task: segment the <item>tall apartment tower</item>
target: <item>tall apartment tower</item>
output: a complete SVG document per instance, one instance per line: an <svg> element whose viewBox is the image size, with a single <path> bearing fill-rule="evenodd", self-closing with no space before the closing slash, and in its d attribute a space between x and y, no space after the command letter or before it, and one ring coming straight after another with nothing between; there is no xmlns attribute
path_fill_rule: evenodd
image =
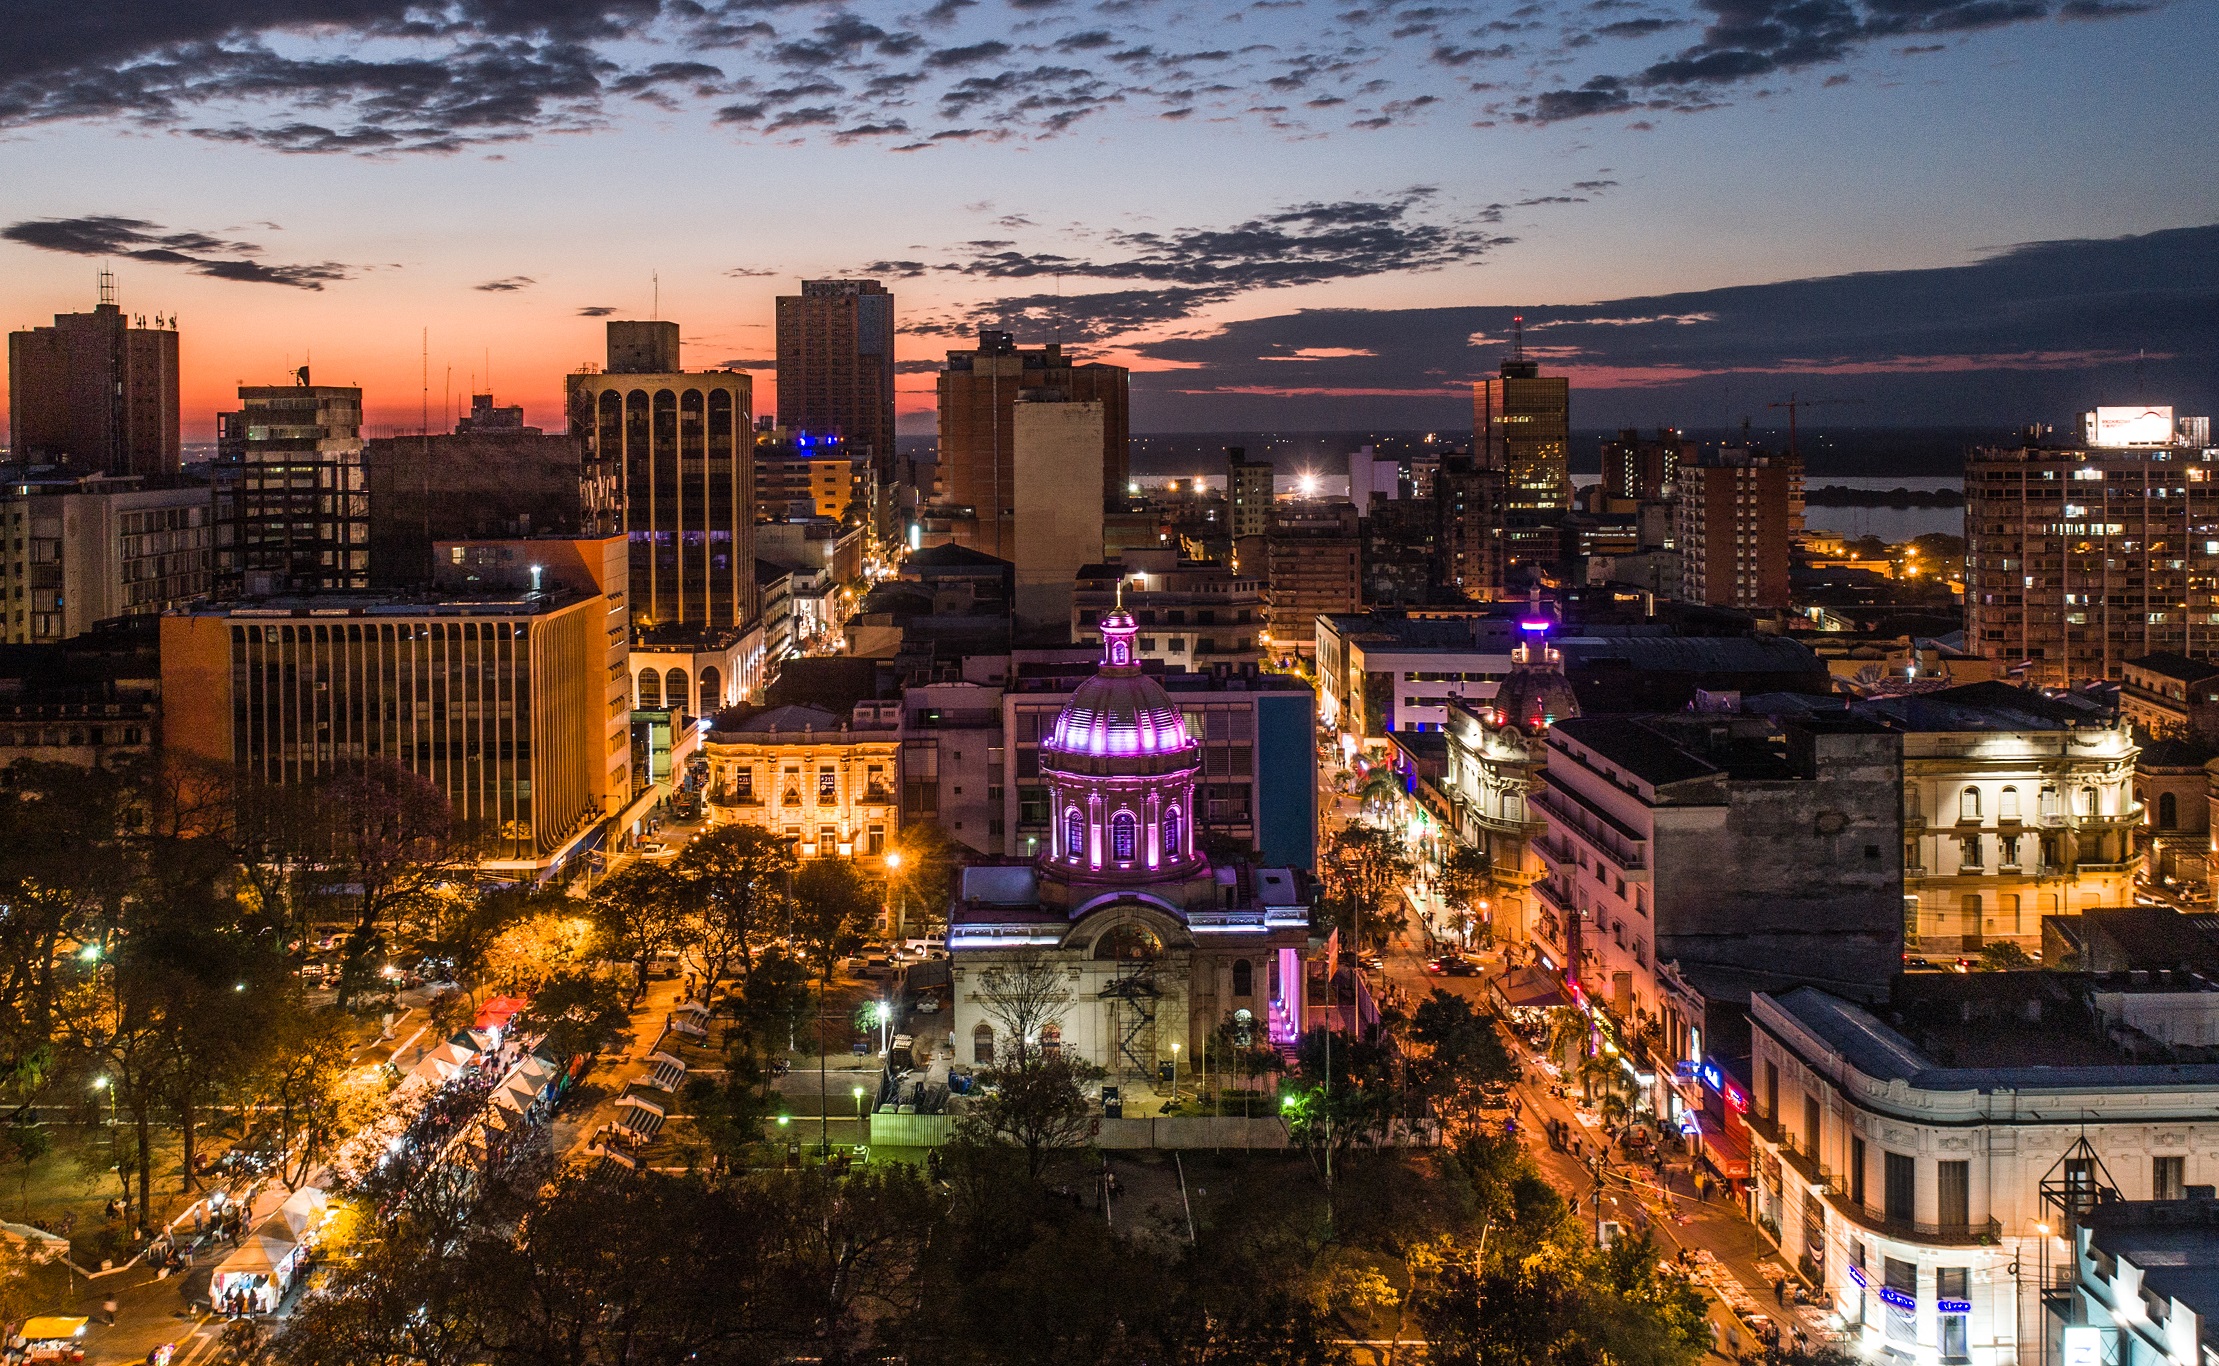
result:
<svg viewBox="0 0 2219 1366"><path fill-rule="evenodd" d="M1038 349L1019 349L1010 333L982 329L976 350L950 352L938 378L939 468L947 502L972 511L954 522L957 543L1007 560L1015 558L1015 460L1013 410L1021 391L1030 398L1102 404L1101 488L1122 494L1128 483L1129 410L1127 369L1103 363L1078 363L1054 343Z"/></svg>
<svg viewBox="0 0 2219 1366"><path fill-rule="evenodd" d="M802 280L801 293L776 299L777 425L800 434L839 436L853 453L867 450L882 487L891 487L895 477L894 296L875 279Z"/></svg>
<svg viewBox="0 0 2219 1366"><path fill-rule="evenodd" d="M1674 540L1680 556L1680 599L1687 602L1748 609L1788 606L1792 543L1801 506L1801 470L1798 456L1767 454L1748 448L1724 448L1678 468Z"/></svg>
<svg viewBox="0 0 2219 1366"><path fill-rule="evenodd" d="M218 414L218 456L212 468L214 541L213 588L218 597L256 596L275 592L366 589L370 581L370 519L359 387L312 385L305 365L292 386L244 386L237 389L241 409Z"/></svg>
<svg viewBox="0 0 2219 1366"><path fill-rule="evenodd" d="M1644 439L1636 428L1621 429L1617 437L1604 443L1602 454L1603 484L1610 498L1647 502L1662 501L1674 486L1683 454L1682 434L1671 428L1660 428L1652 439Z"/></svg>
<svg viewBox="0 0 2219 1366"><path fill-rule="evenodd" d="M101 272L100 301L91 313L55 315L53 326L13 332L9 338L9 386L12 452L18 463L63 463L81 472L118 476L175 474L179 468L181 448L178 335L174 320L154 317L152 326L136 325L117 306L112 274Z"/></svg>
<svg viewBox="0 0 2219 1366"><path fill-rule="evenodd" d="M1316 621L1321 614L1343 614L1358 610L1362 604L1361 521L1353 504L1345 500L1304 500L1277 508L1266 540L1264 569L1270 658L1283 663L1316 656Z"/></svg>
<svg viewBox="0 0 2219 1366"><path fill-rule="evenodd" d="M1561 558L1559 523L1572 504L1569 471L1569 380L1564 377L1542 377L1537 362L1524 356L1521 318L1516 318L1512 353L1501 361L1498 377L1474 382L1474 454L1481 465L1503 472L1504 569L1552 570Z"/></svg>
<svg viewBox="0 0 2219 1366"><path fill-rule="evenodd" d="M740 371L685 371L679 367L678 325L673 322L612 321L608 325L608 369L571 374L567 381L571 433L584 435L586 467L616 469L630 556L628 584L634 630L715 633L743 629L756 615L754 535L755 506L751 380Z"/></svg>
<svg viewBox="0 0 2219 1366"><path fill-rule="evenodd" d="M1433 582L1470 600L1491 601L1503 596L1505 567L1504 472L1470 457L1454 456L1444 459L1434 477L1433 502L1435 521Z"/></svg>
<svg viewBox="0 0 2219 1366"><path fill-rule="evenodd" d="M1265 535L1269 533L1274 503L1274 465L1267 461L1249 461L1244 447L1229 447L1227 492L1229 533L1236 541L1244 537Z"/></svg>
<svg viewBox="0 0 2219 1366"><path fill-rule="evenodd" d="M2024 666L2027 683L2054 686L2120 676L2123 661L2161 651L2193 656L2219 652L2219 458L2206 417L2177 418L2170 406L2100 407L2083 415L2079 432L2066 435L2030 427L2017 447L1974 449L1965 468L1968 557L1965 595L1968 645L1991 659Z"/></svg>

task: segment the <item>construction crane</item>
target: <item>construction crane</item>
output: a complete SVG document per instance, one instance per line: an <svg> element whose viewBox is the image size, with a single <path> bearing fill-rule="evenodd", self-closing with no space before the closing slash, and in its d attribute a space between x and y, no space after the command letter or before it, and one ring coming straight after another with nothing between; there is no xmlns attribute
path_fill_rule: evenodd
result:
<svg viewBox="0 0 2219 1366"><path fill-rule="evenodd" d="M1770 402L1766 406L1771 409L1787 409L1790 421L1789 455L1799 458L1797 418L1799 408L1864 403L1862 398L1827 398L1804 400L1792 393L1787 400Z"/></svg>

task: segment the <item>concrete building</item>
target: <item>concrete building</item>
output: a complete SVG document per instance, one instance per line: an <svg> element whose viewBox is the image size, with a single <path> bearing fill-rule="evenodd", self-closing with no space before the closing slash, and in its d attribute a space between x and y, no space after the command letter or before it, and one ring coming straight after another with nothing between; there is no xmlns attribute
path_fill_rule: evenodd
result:
<svg viewBox="0 0 2219 1366"><path fill-rule="evenodd" d="M1498 377L1474 382L1474 457L1479 465L1500 473L1503 517L1502 561L1504 574L1552 573L1560 556L1556 523L1570 506L1572 490L1569 474L1569 380L1564 377L1542 377L1537 362L1524 356L1521 338L1514 336L1512 353L1501 361ZM1510 587L1521 592L1526 584L1516 583Z"/></svg>
<svg viewBox="0 0 2219 1366"><path fill-rule="evenodd" d="M1111 563L1084 565L1078 572L1071 628L1074 644L1099 645L1099 623L1120 601L1141 627L1135 647L1141 659L1161 662L1168 669L1208 672L1216 669L1251 670L1263 660L1261 642L1267 606L1263 581L1240 575L1218 563L1182 560L1174 549L1130 550Z"/></svg>
<svg viewBox="0 0 2219 1366"><path fill-rule="evenodd" d="M1246 537L1267 535L1271 527L1275 500L1275 467L1270 461L1249 461L1243 447L1228 447L1227 533L1236 541Z"/></svg>
<svg viewBox="0 0 2219 1366"><path fill-rule="evenodd" d="M161 653L167 744L275 783L314 783L365 761L388 760L434 783L452 804L457 819L492 840L489 873L539 877L564 865L631 797L623 602L624 542L608 540L518 542L475 555L470 546L442 547L454 587L419 595L320 594L247 599L163 616Z"/></svg>
<svg viewBox="0 0 2219 1366"><path fill-rule="evenodd" d="M754 454L757 505L761 514L774 517L822 517L841 522L858 501L868 508L876 482L864 447L851 445L839 437L798 431L768 424L767 419L756 428Z"/></svg>
<svg viewBox="0 0 2219 1366"><path fill-rule="evenodd" d="M1475 601L1493 601L1504 594L1506 581L1505 480L1502 470L1468 457L1449 457L1442 462L1435 478L1432 506L1435 514L1433 584L1456 596ZM1537 553L1529 538L1528 554Z"/></svg>
<svg viewBox="0 0 2219 1366"><path fill-rule="evenodd" d="M1277 507L1264 547L1264 574L1268 611L1268 649L1272 658L1285 666L1316 655L1316 622L1320 615L1358 611L1363 601L1360 520L1352 503L1336 500L1296 499Z"/></svg>
<svg viewBox="0 0 2219 1366"><path fill-rule="evenodd" d="M755 499L750 377L734 370L685 372L678 367L677 323L610 322L607 371L572 374L566 383L573 430L585 433L587 459L618 471L630 554L631 619L636 630L692 632L705 640L744 630L755 617Z"/></svg>
<svg viewBox="0 0 2219 1366"><path fill-rule="evenodd" d="M2043 1355L2065 1363L2095 1362L2148 1363L2152 1366L2203 1366L2219 1354L2219 1202L2200 1192L2188 1199L2120 1200L2097 1203L2070 1229L2075 1272L2071 1291L2057 1298L2065 1313Z"/></svg>
<svg viewBox="0 0 2219 1366"><path fill-rule="evenodd" d="M1132 651L1138 623L1115 612L1103 625L1100 668L1046 716L1030 750L1047 827L1027 865L965 869L948 915L957 1056L966 1065L989 1068L1021 1048L1064 1052L1101 1068L1113 1085L1156 1085L1160 1071L1226 1024L1256 1044L1291 1042L1306 1022L1308 910L1290 870L1211 857L1193 814L1208 801L1203 748L1177 702L1142 671ZM1035 1039L1014 1037L1008 1012L998 1007L996 972L1029 966L1048 969L1063 987Z"/></svg>
<svg viewBox="0 0 2219 1366"><path fill-rule="evenodd" d="M988 659L965 660L966 678L904 688L901 736L902 819L935 823L956 842L981 855L1007 854L1004 754L1003 674L971 667L988 664Z"/></svg>
<svg viewBox="0 0 2219 1366"><path fill-rule="evenodd" d="M2092 1011L2100 995L2190 997L2200 1020L2219 1019L2211 988L2076 982L2048 972L1920 978L1948 994L1893 1005L1894 1024L1855 1004L1809 987L1753 997L1750 1011L1753 1079L1747 1115L1753 1146L1751 1208L1761 1228L1820 1287L1863 1351L1909 1362L1996 1366L2041 1360L2050 1279L2071 1270L2072 1253L2054 1241L2081 1229L2101 1232L2114 1200L2184 1202L2191 1189L2219 1183L2219 1065L2157 1046L2134 1054ZM2127 1356L2067 1356L2062 1361L2128 1360Z"/></svg>
<svg viewBox="0 0 2219 1366"><path fill-rule="evenodd" d="M1536 886L1535 942L1628 1031L1662 1019L1658 966L1722 970L1756 983L1818 982L1860 999L1882 996L1902 964L1902 858L1901 737L1879 726L1853 719L1811 717L1781 725L1721 711L1655 717L1583 716L1549 726L1542 788L1530 801L1549 829L1536 845L1548 875Z"/></svg>
<svg viewBox="0 0 2219 1366"><path fill-rule="evenodd" d="M803 857L882 857L899 835L900 704L864 702L846 718L813 706L783 706L741 717L730 715L718 719L702 739L700 752L709 765L705 809L711 822L752 825L788 839Z"/></svg>
<svg viewBox="0 0 2219 1366"><path fill-rule="evenodd" d="M1007 539L1015 569L1015 612L1021 626L1066 628L1073 617L1075 576L1083 566L1098 561L1102 552L1105 485L1101 482L1096 457L1104 448L1107 409L1101 401L1056 400L1037 390L1011 405L1011 469L1014 480L1008 499L1015 515Z"/></svg>
<svg viewBox="0 0 2219 1366"><path fill-rule="evenodd" d="M1437 614L1383 611L1319 616L1317 626L1317 671L1321 725L1341 733L1343 748L1350 756L1362 749L1380 750L1391 731L1440 731L1448 720L1446 708L1454 701L1481 702L1491 698L1516 665L1521 636L1514 610L1506 606L1497 612L1471 611Z"/></svg>
<svg viewBox="0 0 2219 1366"><path fill-rule="evenodd" d="M369 572L372 585L381 591L420 587L436 577L430 549L438 541L546 536L595 537L617 534L623 518L621 475L615 463L599 459L588 449L581 424L565 435L550 435L522 423L522 408L493 408L491 395L475 395L485 405L457 423L455 433L371 438L364 447L369 516Z"/></svg>
<svg viewBox="0 0 2219 1366"><path fill-rule="evenodd" d="M100 622L125 617L151 617L193 601L209 592L212 539L208 490L200 485L146 489L139 477L69 476L34 470L30 476L0 484L0 640L13 644L51 643L84 634Z"/></svg>
<svg viewBox="0 0 2219 1366"><path fill-rule="evenodd" d="M1644 438L1637 429L1626 428L1602 445L1602 486L1610 497L1638 502L1659 502L1671 497L1676 486L1678 469L1688 454L1681 435L1676 429L1659 428L1653 438Z"/></svg>
<svg viewBox="0 0 2219 1366"><path fill-rule="evenodd" d="M2032 953L2040 949L2043 916L2132 903L2136 853L2134 837L2146 814L2135 793L2136 744L2129 725L2005 684L1991 682L1854 704L1852 712L1903 736L1905 948L1926 955L1976 954L1988 943L2010 943Z"/></svg>
<svg viewBox="0 0 2219 1366"><path fill-rule="evenodd" d="M1122 494L1128 482L1129 409L1127 369L1102 363L1078 363L1054 343L1039 349L1021 349L1009 333L982 329L976 350L950 351L938 378L939 477L944 488L943 509L956 543L1014 562L1018 535L1015 408L1020 394L1035 394L1050 401L1100 404L1099 484L1089 477L1083 483ZM1075 477L1076 468L1066 467L1058 477Z"/></svg>
<svg viewBox="0 0 2219 1366"><path fill-rule="evenodd" d="M56 643L0 645L0 768L21 760L102 768L147 758L157 752L160 738L160 667L157 624L154 618L139 618Z"/></svg>
<svg viewBox="0 0 2219 1366"><path fill-rule="evenodd" d="M2138 875L2160 885L2175 883L2198 889L2208 888L2212 863L2210 840L2214 761L2219 755L2211 745L2183 739L2159 739L2140 744L2134 765L2134 802L2142 811L2143 824L2139 832ZM2125 904L2123 898L2107 904Z"/></svg>
<svg viewBox="0 0 2219 1366"><path fill-rule="evenodd" d="M308 366L302 366L294 386L241 386L239 411L218 414L218 452L212 468L214 526L213 589L220 598L249 597L300 591L364 591L370 585L370 515L360 388L310 385Z"/></svg>
<svg viewBox="0 0 2219 1366"><path fill-rule="evenodd" d="M895 297L876 279L826 279L801 281L801 294L778 296L775 307L778 426L799 435L839 437L855 455L871 462L879 489L892 490L898 479L895 440Z"/></svg>
<svg viewBox="0 0 2219 1366"><path fill-rule="evenodd" d="M2219 640L2219 484L2207 418L2177 418L2170 407L2102 408L2085 414L2078 438L2032 428L2015 448L1978 448L1968 454L1965 473L1968 562L1965 599L1968 647L2011 665L2025 664L2027 682L2061 687L2092 678L2117 679L2124 660L2163 652L2197 658Z"/></svg>
<svg viewBox="0 0 2219 1366"><path fill-rule="evenodd" d="M1790 602L1789 572L1795 532L1800 529L1802 494L1801 464L1795 456L1763 454L1745 447L1706 452L1702 461L1678 463L1674 537L1680 568L1679 598L1684 601L1745 609L1786 607Z"/></svg>
<svg viewBox="0 0 2219 1366"><path fill-rule="evenodd" d="M2123 660L2119 701L2123 718L2150 735L2169 737L2184 735L2193 728L2207 725L2219 712L2219 662L2167 652L2160 652Z"/></svg>
<svg viewBox="0 0 2219 1366"><path fill-rule="evenodd" d="M1495 938L1512 944L1531 943L1537 910L1530 889L1547 873L1536 845L1548 828L1532 801L1541 790L1547 751L1543 737L1551 724L1578 716L1578 704L1562 674L1562 661L1543 633L1532 633L1513 650L1513 670L1490 701L1482 703L1449 702L1442 731L1447 750L1442 783L1451 806L1449 828L1461 843L1490 857L1488 903L1484 916Z"/></svg>
<svg viewBox="0 0 2219 1366"><path fill-rule="evenodd" d="M91 313L56 315L52 326L15 331L9 335L9 406L12 456L17 464L56 463L77 474L166 476L178 473L181 453L179 338L174 319L128 317L116 303L113 275L102 270L99 302Z"/></svg>

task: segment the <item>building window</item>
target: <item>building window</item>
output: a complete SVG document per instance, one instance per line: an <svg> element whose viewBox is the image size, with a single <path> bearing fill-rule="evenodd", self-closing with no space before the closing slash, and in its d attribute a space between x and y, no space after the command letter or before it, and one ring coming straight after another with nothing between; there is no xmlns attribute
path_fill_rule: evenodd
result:
<svg viewBox="0 0 2219 1366"><path fill-rule="evenodd" d="M1120 811L1112 818L1110 831L1113 861L1130 862L1135 858L1137 822L1133 814L1127 811Z"/></svg>
<svg viewBox="0 0 2219 1366"><path fill-rule="evenodd" d="M1886 1152L1884 1156L1884 1197L1883 1214L1887 1219L1909 1222L1915 1219L1915 1159L1910 1155Z"/></svg>
<svg viewBox="0 0 2219 1366"><path fill-rule="evenodd" d="M2059 815L2059 790L2054 786L2045 786L2039 792L2039 814L2046 819Z"/></svg>
<svg viewBox="0 0 2219 1366"><path fill-rule="evenodd" d="M1242 959L1234 962L1232 972L1232 993L1235 997L1246 998L1253 996L1253 966L1249 960ZM2162 1162L2168 1159L2158 1159Z"/></svg>
<svg viewBox="0 0 2219 1366"><path fill-rule="evenodd" d="M817 775L817 804L822 805L832 805L836 803L836 769L831 766L820 766Z"/></svg>
<svg viewBox="0 0 2219 1366"><path fill-rule="evenodd" d="M1804 1137L1805 1152L1815 1158L1821 1151L1821 1104L1816 1096L1805 1094L1803 1107Z"/></svg>
<svg viewBox="0 0 2219 1366"><path fill-rule="evenodd" d="M2185 1156L2157 1156L2153 1160L2152 1200L2179 1200L2185 1198Z"/></svg>
<svg viewBox="0 0 2219 1366"><path fill-rule="evenodd" d="M2097 788L2089 786L2082 789L2082 813L2084 817L2093 818L2100 816L2100 796Z"/></svg>
<svg viewBox="0 0 2219 1366"><path fill-rule="evenodd" d="M1945 1228L1962 1229L1970 1225L1969 1162L1965 1160L1944 1160L1937 1162L1937 1222Z"/></svg>
<svg viewBox="0 0 2219 1366"><path fill-rule="evenodd" d="M1936 1269L1936 1298L1938 1313L1940 1355L1944 1361L1968 1361L1969 1269L1961 1267L1941 1267Z"/></svg>
<svg viewBox="0 0 2219 1366"><path fill-rule="evenodd" d="M1895 1302L1887 1302L1886 1336L1890 1341L1910 1344L1916 1342L1916 1321L1917 1271L1915 1263L1883 1257L1883 1285L1911 1302L1914 1307L1906 1308ZM1891 1162L1895 1155L1889 1154Z"/></svg>
<svg viewBox="0 0 2219 1366"><path fill-rule="evenodd" d="M2160 794L2157 806L2157 822L2159 829L2169 831L2177 828L2177 803L2175 794L2168 792Z"/></svg>
<svg viewBox="0 0 2219 1366"><path fill-rule="evenodd" d="M1966 873L1977 873L1982 870L1983 864L1982 837L1976 835L1964 837L1961 842L1960 871Z"/></svg>
<svg viewBox="0 0 2219 1366"><path fill-rule="evenodd" d="M1067 809L1064 820L1064 843L1066 856L1074 860L1085 857L1085 822L1081 813L1075 806Z"/></svg>
<svg viewBox="0 0 2219 1366"><path fill-rule="evenodd" d="M751 800L753 795L753 772L751 767L739 767L734 770L732 776L734 796L741 800Z"/></svg>
<svg viewBox="0 0 2219 1366"><path fill-rule="evenodd" d="M2006 786L2001 791L1999 798L1999 818L2003 820L2018 820L2021 814L2018 790L2013 786Z"/></svg>
<svg viewBox="0 0 2219 1366"><path fill-rule="evenodd" d="M1852 1205L1860 1209L1866 1205L1866 1146L1863 1137L1851 1136L1849 1140L1849 1198ZM1858 1261L1861 1266L1861 1256Z"/></svg>
<svg viewBox="0 0 2219 1366"><path fill-rule="evenodd" d="M1975 787L1965 787L1960 794L1960 821L1978 821L1981 817L1981 799L1979 790Z"/></svg>
<svg viewBox="0 0 2219 1366"><path fill-rule="evenodd" d="M1180 812L1176 804L1166 808L1162 820L1162 840L1165 858L1174 860L1180 857L1182 852L1180 842L1182 831Z"/></svg>
<svg viewBox="0 0 2219 1366"><path fill-rule="evenodd" d="M1764 1101L1763 1116L1777 1123L1779 1116L1779 1079L1777 1065L1768 1059L1764 1065Z"/></svg>
<svg viewBox="0 0 2219 1366"><path fill-rule="evenodd" d="M991 1066L994 1062L995 1047L993 1030L989 1024L981 1023L973 1030L973 1041L974 1065Z"/></svg>

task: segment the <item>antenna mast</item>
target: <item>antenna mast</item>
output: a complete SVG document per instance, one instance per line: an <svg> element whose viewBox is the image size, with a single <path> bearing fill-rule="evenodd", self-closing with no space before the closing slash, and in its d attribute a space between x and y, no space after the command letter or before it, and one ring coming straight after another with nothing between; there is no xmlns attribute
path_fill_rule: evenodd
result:
<svg viewBox="0 0 2219 1366"><path fill-rule="evenodd" d="M1517 360L1523 360L1522 323L1522 313L1512 315L1513 342L1512 359Z"/></svg>

